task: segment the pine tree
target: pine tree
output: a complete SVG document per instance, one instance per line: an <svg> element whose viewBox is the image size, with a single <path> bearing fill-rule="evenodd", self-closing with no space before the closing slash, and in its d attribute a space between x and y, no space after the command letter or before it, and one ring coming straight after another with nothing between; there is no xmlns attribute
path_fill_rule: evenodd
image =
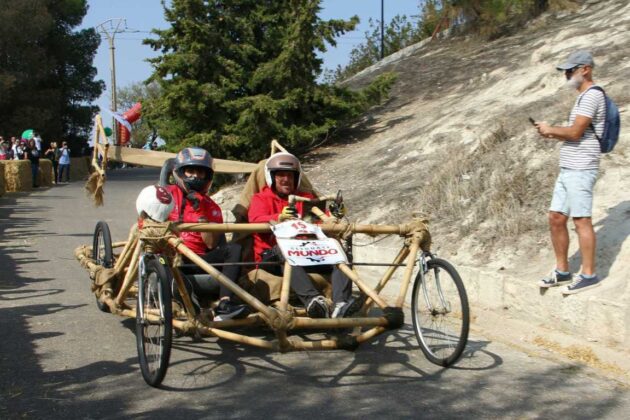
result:
<svg viewBox="0 0 630 420"><path fill-rule="evenodd" d="M189 144L205 147L217 156L251 160L261 158L268 153L269 142L275 138L295 152L304 151L331 132L335 127L356 116L379 97L316 82L322 71L322 60L316 53L326 50L326 44L335 45L335 37L354 28L359 19L322 21L317 15L320 10L319 0L173 0L170 7L165 7L165 16L172 28L155 31L159 39L144 41L163 54L151 61L155 70L151 79L160 83L163 94L159 99L147 102L143 117L149 118L173 150ZM370 90L384 93L393 79L387 76Z"/></svg>
<svg viewBox="0 0 630 420"><path fill-rule="evenodd" d="M93 28L73 33L73 28L80 24L87 11L87 0L36 0L32 1L6 0L0 10L0 96L0 133L6 136L18 135L27 128L32 128L39 132L45 140L66 139L76 151L86 142L96 108L89 103L97 98L104 88L103 82L94 80L96 69L91 65L101 39Z"/></svg>

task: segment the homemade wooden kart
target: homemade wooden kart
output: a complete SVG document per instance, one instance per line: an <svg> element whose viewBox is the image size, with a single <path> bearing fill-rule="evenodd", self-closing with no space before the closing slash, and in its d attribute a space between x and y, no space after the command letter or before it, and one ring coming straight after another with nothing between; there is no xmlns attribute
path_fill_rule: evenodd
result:
<svg viewBox="0 0 630 420"><path fill-rule="evenodd" d="M454 266L430 253L431 240L426 221L416 218L399 225L356 224L327 215L324 210L329 197L321 197L310 202L310 213L321 220L318 224L297 220L275 225L256 223L158 223L149 219L141 219L131 227L126 241L113 242L107 223L97 222L92 245L77 248L74 255L89 272L97 305L103 311L136 319L136 336L138 356L143 377L150 386L159 386L164 378L169 362L173 333L195 337L212 336L276 351L352 349L386 331L404 326L404 303L411 286L411 320L420 348L429 361L442 366L450 366L459 359L466 346L469 328L469 306L463 283ZM210 265L184 245L177 235L184 231L232 233L232 239L246 245L250 234L274 232L286 258L283 263L283 277L268 274L265 263L256 266L246 255L241 263L243 275L237 284L222 274L219 265ZM312 319L291 298L291 273L293 265L304 265L306 260L298 257L311 256L309 265L328 265L332 263L353 282L355 296L362 301L362 309L351 318L334 318ZM195 296L190 286L204 281L215 285L222 284L253 309L245 319L213 320L208 314L217 296ZM401 236L401 249L391 263L362 263L351 260L354 234ZM391 301L380 294L399 268L404 269L397 298ZM375 284L365 280L357 270L365 265L385 267L383 275ZM272 340L244 334L245 327L265 326L275 334ZM296 331L315 330L328 334L322 339L306 339L290 334ZM313 281L329 296L328 283L318 274L312 274ZM257 172L253 171L245 189L251 195L255 190ZM182 265L184 255L202 274L190 274L189 265ZM106 157L107 148L96 147Z"/></svg>

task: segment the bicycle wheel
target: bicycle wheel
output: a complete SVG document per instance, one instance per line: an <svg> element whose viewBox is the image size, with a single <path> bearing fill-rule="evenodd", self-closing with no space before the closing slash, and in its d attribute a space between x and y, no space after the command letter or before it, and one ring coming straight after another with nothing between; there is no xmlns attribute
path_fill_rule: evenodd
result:
<svg viewBox="0 0 630 420"><path fill-rule="evenodd" d="M463 352L467 342L469 329L469 309L467 297L463 283L460 276L452 265L443 259L431 258L427 263L426 272L422 268L414 281L412 300L412 317L414 330L421 349L427 359L433 363L446 367L455 363Z"/></svg>
<svg viewBox="0 0 630 420"><path fill-rule="evenodd" d="M171 280L170 271L154 257L146 258L145 275L140 277L138 283L138 291L136 313L136 339L139 362L144 380L151 386L158 387L164 378L169 364L172 340L172 313L170 284Z"/></svg>
<svg viewBox="0 0 630 420"><path fill-rule="evenodd" d="M113 256L112 241L110 231L107 223L103 221L99 221L96 226L93 237L92 259L98 264L106 268L112 268L114 263ZM110 312L109 306L101 301L96 296L96 304L99 309L104 312Z"/></svg>

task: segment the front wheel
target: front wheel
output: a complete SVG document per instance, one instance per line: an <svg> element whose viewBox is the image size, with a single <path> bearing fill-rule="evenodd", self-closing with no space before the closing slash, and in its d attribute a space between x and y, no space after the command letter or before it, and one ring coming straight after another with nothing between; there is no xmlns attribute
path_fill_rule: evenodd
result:
<svg viewBox="0 0 630 420"><path fill-rule="evenodd" d="M139 275L136 315L136 337L139 362L144 380L151 386L158 387L164 378L169 364L172 340L172 317L171 290L170 286L171 280L170 270L154 256L145 257L145 266L144 275Z"/></svg>
<svg viewBox="0 0 630 420"><path fill-rule="evenodd" d="M446 261L438 258L432 258L427 261L426 266L421 268L414 282L412 300L412 317L415 333L422 351L430 362L446 367L454 364L461 356L466 346L469 330L469 309L467 297L463 283L460 276L452 265Z"/></svg>
<svg viewBox="0 0 630 420"><path fill-rule="evenodd" d="M105 268L110 268L114 266L113 250L110 230L107 223L103 221L99 221L96 226L93 237L92 258L96 264L103 266ZM109 306L101 301L96 296L96 303L99 309L104 312L110 312Z"/></svg>

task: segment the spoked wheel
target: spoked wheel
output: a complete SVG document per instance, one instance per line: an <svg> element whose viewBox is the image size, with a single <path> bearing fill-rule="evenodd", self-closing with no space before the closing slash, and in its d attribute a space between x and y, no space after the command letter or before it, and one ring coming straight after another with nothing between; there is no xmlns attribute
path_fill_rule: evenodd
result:
<svg viewBox="0 0 630 420"><path fill-rule="evenodd" d="M93 237L92 258L97 264L107 268L113 267L114 262L111 236L109 228L107 223L103 221L99 221L96 226ZM109 306L100 301L98 297L96 299L96 303L99 309L104 312L110 312Z"/></svg>
<svg viewBox="0 0 630 420"><path fill-rule="evenodd" d="M467 297L463 283L460 276L452 265L443 259L432 258L427 261L426 268L422 268L415 279L412 298L412 316L415 333L422 351L431 362L445 367L454 364L461 356L467 343L469 328L469 309Z"/></svg>
<svg viewBox="0 0 630 420"><path fill-rule="evenodd" d="M136 337L139 362L144 380L151 386L158 387L164 378L169 364L172 340L172 314L170 280L171 280L170 271L153 256L145 259L145 275L140 277L138 281L138 295L136 313Z"/></svg>

